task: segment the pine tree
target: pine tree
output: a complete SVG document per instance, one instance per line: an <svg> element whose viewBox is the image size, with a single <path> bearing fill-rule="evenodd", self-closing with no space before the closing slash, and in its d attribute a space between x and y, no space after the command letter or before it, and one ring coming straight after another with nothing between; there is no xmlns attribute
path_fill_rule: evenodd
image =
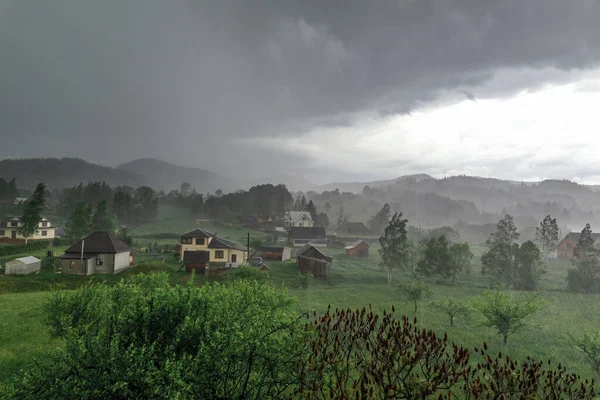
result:
<svg viewBox="0 0 600 400"><path fill-rule="evenodd" d="M106 231L110 233L114 233L116 228L115 220L108 212L108 208L107 201L105 200L100 202L97 207L92 218L92 229L98 231Z"/></svg>
<svg viewBox="0 0 600 400"><path fill-rule="evenodd" d="M311 199L307 204L305 208L305 211L309 212L313 221L317 222L317 209L313 201Z"/></svg>
<svg viewBox="0 0 600 400"><path fill-rule="evenodd" d="M27 242L27 238L33 235L36 231L39 223L42 217L41 214L45 206L45 186L43 183L39 183L30 199L27 201L23 215L21 218L21 224L18 230L19 234L25 237L25 241Z"/></svg>

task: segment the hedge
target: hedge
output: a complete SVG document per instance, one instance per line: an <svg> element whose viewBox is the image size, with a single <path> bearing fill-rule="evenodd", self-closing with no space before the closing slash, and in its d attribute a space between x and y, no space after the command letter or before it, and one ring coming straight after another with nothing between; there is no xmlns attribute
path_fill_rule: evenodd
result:
<svg viewBox="0 0 600 400"><path fill-rule="evenodd" d="M44 249L48 247L50 242L45 240L35 240L27 243L3 246L0 246L0 257L13 255L25 253L33 251L40 250Z"/></svg>

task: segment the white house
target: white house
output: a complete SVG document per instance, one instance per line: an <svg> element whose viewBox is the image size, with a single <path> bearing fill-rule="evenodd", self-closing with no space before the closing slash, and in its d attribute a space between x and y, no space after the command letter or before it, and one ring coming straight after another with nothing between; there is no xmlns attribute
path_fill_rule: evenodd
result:
<svg viewBox="0 0 600 400"><path fill-rule="evenodd" d="M310 213L306 211L288 211L286 214L286 227L290 228L293 227L314 227L314 222Z"/></svg>

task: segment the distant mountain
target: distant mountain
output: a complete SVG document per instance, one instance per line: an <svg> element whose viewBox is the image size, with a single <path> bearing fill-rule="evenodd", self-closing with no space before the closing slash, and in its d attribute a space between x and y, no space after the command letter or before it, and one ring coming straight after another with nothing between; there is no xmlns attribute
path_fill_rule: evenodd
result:
<svg viewBox="0 0 600 400"><path fill-rule="evenodd" d="M148 158L139 159L117 166L115 170L137 175L147 185L157 190L162 189L167 191L175 189L179 189L182 183L187 182L200 193L214 192L219 189L225 192L232 191L238 189L239 183L210 171L204 169L184 167L156 159Z"/></svg>
<svg viewBox="0 0 600 400"><path fill-rule="evenodd" d="M18 187L32 189L40 182L44 182L49 189L58 189L74 186L82 182L86 183L90 181L104 181L112 186L127 185L135 187L141 185L142 181L139 176L129 172L87 162L78 158L30 158L26 159L7 159L0 161L0 177L7 179L16 178Z"/></svg>
<svg viewBox="0 0 600 400"><path fill-rule="evenodd" d="M428 179L436 179L427 174L415 174L413 175L406 175L394 179L368 182L336 182L322 185L318 188L321 190L333 190L338 189L343 192L360 193L366 185L372 188L386 187L402 181L406 181L412 179L417 182Z"/></svg>

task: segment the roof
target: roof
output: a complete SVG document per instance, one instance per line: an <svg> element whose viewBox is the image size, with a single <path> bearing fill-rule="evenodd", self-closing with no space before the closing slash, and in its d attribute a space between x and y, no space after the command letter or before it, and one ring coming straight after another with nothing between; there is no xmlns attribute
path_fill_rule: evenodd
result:
<svg viewBox="0 0 600 400"><path fill-rule="evenodd" d="M197 264L206 263L210 261L210 252L206 251L184 251L183 261L184 263Z"/></svg>
<svg viewBox="0 0 600 400"><path fill-rule="evenodd" d="M295 239L326 239L326 233L324 227L290 227L290 236Z"/></svg>
<svg viewBox="0 0 600 400"><path fill-rule="evenodd" d="M571 232L565 236L561 241L562 242L566 240L570 240L574 242L578 242L581 235L581 233L577 232ZM600 240L600 233L591 233L591 236L595 241Z"/></svg>
<svg viewBox="0 0 600 400"><path fill-rule="evenodd" d="M308 220L313 221L311 214L307 211L290 211L288 212L289 216L289 220L290 220L292 224L297 221L303 218L304 216Z"/></svg>
<svg viewBox="0 0 600 400"><path fill-rule="evenodd" d="M83 253L94 254L106 253L113 254L131 251L128 245L110 233L101 231L96 231L66 250L65 253L74 253L81 254L82 250L82 241L84 245Z"/></svg>
<svg viewBox="0 0 600 400"><path fill-rule="evenodd" d="M24 257L18 258L9 262L13 262L17 261L20 262L24 264L32 264L36 263L41 262L41 260L35 257L31 256L28 256Z"/></svg>
<svg viewBox="0 0 600 400"><path fill-rule="evenodd" d="M93 254L85 253L84 252L83 257L81 257L81 254L73 253L65 253L59 257L60 259L77 260L81 259L82 258L84 259L87 260L93 257L95 255Z"/></svg>
<svg viewBox="0 0 600 400"><path fill-rule="evenodd" d="M262 252L283 252L285 249L285 247L260 247L258 250Z"/></svg>
<svg viewBox="0 0 600 400"><path fill-rule="evenodd" d="M248 249L234 242L221 238L214 236L210 242L208 246L208 248L224 249L235 249L245 251Z"/></svg>
<svg viewBox="0 0 600 400"><path fill-rule="evenodd" d="M361 244L365 244L368 248L369 246L366 242L362 240L358 240L350 245L345 247L345 249L352 249L357 247Z"/></svg>
<svg viewBox="0 0 600 400"><path fill-rule="evenodd" d="M305 253L309 250L313 249L319 254L325 258L331 260L332 260L332 258L326 255L317 248L310 243L308 243L305 245L297 251L296 256L298 257L313 258L304 256Z"/></svg>
<svg viewBox="0 0 600 400"><path fill-rule="evenodd" d="M364 223L360 222L347 222L342 225L342 228L351 229L367 229L366 225Z"/></svg>
<svg viewBox="0 0 600 400"><path fill-rule="evenodd" d="M200 229L195 229L195 230L185 233L179 236L179 237L184 238L209 238L217 236L215 235L217 234L210 233L204 230Z"/></svg>
<svg viewBox="0 0 600 400"><path fill-rule="evenodd" d="M18 222L22 219L21 218L17 216L15 217L7 218L3 220L0 220L0 228L7 228L8 226L8 222ZM42 217L39 222L50 222L46 217ZM50 229L54 228L50 225L50 226L44 228Z"/></svg>

